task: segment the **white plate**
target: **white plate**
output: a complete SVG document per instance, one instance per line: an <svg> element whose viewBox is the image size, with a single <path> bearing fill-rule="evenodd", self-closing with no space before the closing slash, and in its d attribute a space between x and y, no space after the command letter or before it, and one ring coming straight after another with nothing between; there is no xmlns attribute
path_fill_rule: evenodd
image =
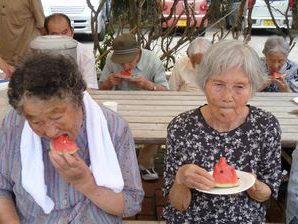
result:
<svg viewBox="0 0 298 224"><path fill-rule="evenodd" d="M296 98L293 98L293 101L298 104L298 97L294 97Z"/></svg>
<svg viewBox="0 0 298 224"><path fill-rule="evenodd" d="M236 170L237 176L238 174L240 184L236 187L226 188L214 188L209 190L205 190L195 189L197 190L204 193L220 195L226 195L239 193L244 191L252 187L255 182L255 177L250 173L245 172ZM212 176L212 172L213 171L209 172Z"/></svg>

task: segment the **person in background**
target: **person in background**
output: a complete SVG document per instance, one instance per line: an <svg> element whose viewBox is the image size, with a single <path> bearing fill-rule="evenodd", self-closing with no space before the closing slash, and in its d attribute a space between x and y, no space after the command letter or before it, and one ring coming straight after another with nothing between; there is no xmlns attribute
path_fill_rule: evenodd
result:
<svg viewBox="0 0 298 224"><path fill-rule="evenodd" d="M113 53L108 55L99 82L99 88L102 90L138 90L161 91L168 90L168 85L165 74L165 71L162 63L155 53L146 49L141 49L134 35L126 33L115 38L112 44ZM145 180L154 180L159 178L154 168L154 157L160 145L152 145L144 145L144 147L140 149L138 157L142 178ZM124 72L128 75L123 75Z"/></svg>
<svg viewBox="0 0 298 224"><path fill-rule="evenodd" d="M292 156L292 161L290 175L288 183L287 203L286 210L286 223L289 224L298 224L298 146L295 147L297 148L293 151Z"/></svg>
<svg viewBox="0 0 298 224"><path fill-rule="evenodd" d="M82 44L78 42L77 45L77 62L80 70L87 85L87 88L98 89L97 72L96 74L95 58L92 52L89 50ZM73 39L74 33L71 22L67 15L60 13L56 13L46 17L44 25L47 35L62 35L72 37Z"/></svg>
<svg viewBox="0 0 298 224"><path fill-rule="evenodd" d="M174 66L171 77L170 76L169 82L170 90L178 91L197 92L200 90L197 84L197 71L196 67L199 66L200 61L201 61L204 54L208 49L211 45L210 41L202 37L198 37L192 41L189 45L187 49L187 55L180 59Z"/></svg>
<svg viewBox="0 0 298 224"><path fill-rule="evenodd" d="M44 33L43 24L44 26L44 15L41 0L15 0L11 1L5 0L7 1L1 1L0 6L0 57L9 64L13 66L29 51L30 46L30 42L37 36ZM6 76L8 76L12 73L8 72Z"/></svg>
<svg viewBox="0 0 298 224"><path fill-rule="evenodd" d="M283 37L274 35L275 36L271 36L266 40L263 51L265 58L263 58L264 66L270 80L265 84L265 86L261 88L261 91L268 92L298 92L298 64L288 59L289 49L289 45L287 41ZM273 73L278 73L284 76L281 78L275 78Z"/></svg>
<svg viewBox="0 0 298 224"><path fill-rule="evenodd" d="M161 91L168 90L168 85L165 74L165 71L162 63L155 53L146 49L141 49L134 35L126 33L115 38L112 44L113 53L108 55L106 62L101 75L99 85L101 90L138 90ZM131 77L127 79L127 77L123 75L123 71L131 72Z"/></svg>
<svg viewBox="0 0 298 224"><path fill-rule="evenodd" d="M174 118L170 123L168 127L166 156L165 157L164 186L163 190L164 196L169 198L169 203L166 207L164 215L168 223L227 223L231 224L248 223L265 223L266 208L264 202L272 196L276 199L281 180L281 132L279 124L275 116L258 108L247 104L248 101L254 94L267 80L261 68L261 63L257 54L252 48L240 41L232 40L218 42L209 48L201 61L197 77L199 88L205 92L207 104L181 114ZM233 166L237 170L253 173L256 177L256 182L247 190L236 194L218 195L201 192L214 188L215 180L209 172L213 170L220 157L225 157L229 165Z"/></svg>
<svg viewBox="0 0 298 224"><path fill-rule="evenodd" d="M9 78L12 74L14 70L14 67L5 62L0 56L0 69L4 72L5 76L6 77L2 77L5 79L9 79Z"/></svg>
<svg viewBox="0 0 298 224"><path fill-rule="evenodd" d="M122 223L122 217L132 216L141 210L141 203L144 196L137 161L133 137L126 121L121 118L118 114L96 103L86 91L86 85L75 61L69 56L36 53L27 57L22 63L18 65L9 82L8 95L10 105L13 107L4 119L0 129L0 223L22 223L39 224L44 223L95 224L100 223L113 224ZM60 135L75 142L79 149L73 154L58 154L50 145L53 139L57 139Z"/></svg>

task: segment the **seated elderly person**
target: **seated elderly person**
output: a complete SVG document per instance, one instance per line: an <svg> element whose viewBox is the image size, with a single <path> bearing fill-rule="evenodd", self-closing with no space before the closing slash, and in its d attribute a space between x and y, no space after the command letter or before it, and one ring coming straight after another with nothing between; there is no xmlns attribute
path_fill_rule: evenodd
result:
<svg viewBox="0 0 298 224"><path fill-rule="evenodd" d="M263 53L265 55L264 62L264 66L269 77L269 81L261 88L261 91L268 92L290 92L288 91L298 92L298 64L288 59L289 49L289 45L283 37L279 36L272 36L267 39L264 46ZM277 76L274 74L278 74Z"/></svg>
<svg viewBox="0 0 298 224"><path fill-rule="evenodd" d="M298 144L292 154L292 160L290 176L288 184L287 204L286 215L286 223L289 224L298 224Z"/></svg>
<svg viewBox="0 0 298 224"><path fill-rule="evenodd" d="M158 56L153 52L149 50L141 48L133 34L125 33L115 38L112 45L113 53L108 55L107 59L100 78L99 87L102 90L126 90L130 91L137 90L162 91L168 90L168 85L165 74L165 71L162 63ZM158 175L154 168L154 158L160 145L148 144L140 149L138 157L142 178L145 180L154 180L158 179Z"/></svg>
<svg viewBox="0 0 298 224"><path fill-rule="evenodd" d="M276 198L280 184L281 168L281 146L280 137L281 133L278 121L272 114L247 104L254 92L262 86L266 80L266 76L262 73L260 60L256 52L242 42L234 40L218 42L210 47L203 57L198 74L198 82L200 87L206 95L207 104L181 114L172 120L168 126L167 145L164 176L165 176L164 195L168 197L170 202L165 209L165 217L168 223L250 223L265 223L266 208L263 202L269 199L271 195ZM224 195L210 194L209 190L213 189L217 183L214 178L209 172L214 170L215 165L222 156L227 162L237 170L245 172L245 176L256 175L256 182L251 181L252 186L245 191L238 190L236 194L228 194Z"/></svg>
<svg viewBox="0 0 298 224"><path fill-rule="evenodd" d="M198 37L190 43L187 49L187 56L182 57L174 66L171 77L170 76L169 83L170 89L176 91L180 91L195 92L199 91L199 87L197 83L197 71L196 67L200 65L199 64L204 54L211 45L210 41L202 37Z"/></svg>
<svg viewBox="0 0 298 224"><path fill-rule="evenodd" d="M165 74L165 71L162 63L158 56L153 52L149 50L141 48L133 34L125 33L113 39L112 47L113 53L108 55L105 66L104 66L100 80L99 86L101 90L140 90L161 91L168 90L168 85Z"/></svg>
<svg viewBox="0 0 298 224"><path fill-rule="evenodd" d="M16 69L11 78L8 91L9 104L14 108L7 114L0 129L0 223L28 223L32 224L49 223L112 223L122 223L122 216L131 216L140 211L143 192L136 158L133 138L126 122L115 113L108 109L98 105L85 90L86 85L74 61L62 55L35 54L27 57ZM73 154L56 152L56 145L73 142L77 143L79 150ZM65 146L65 150L70 150Z"/></svg>

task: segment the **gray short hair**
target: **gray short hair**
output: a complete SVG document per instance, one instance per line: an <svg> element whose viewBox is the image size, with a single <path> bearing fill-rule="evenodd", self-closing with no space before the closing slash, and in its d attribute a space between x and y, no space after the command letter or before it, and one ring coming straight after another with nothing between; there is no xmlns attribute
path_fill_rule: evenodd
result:
<svg viewBox="0 0 298 224"><path fill-rule="evenodd" d="M265 56L272 53L281 53L285 55L287 57L289 53L289 45L287 41L282 37L281 36L273 35L275 36L270 36L266 41L264 46L263 51L262 51Z"/></svg>
<svg viewBox="0 0 298 224"><path fill-rule="evenodd" d="M201 37L198 37L192 41L189 45L187 49L187 53L188 57L195 54L200 53L204 54L211 45L211 42L205 38Z"/></svg>
<svg viewBox="0 0 298 224"><path fill-rule="evenodd" d="M252 92L253 94L264 85L267 80L262 63L257 53L249 46L240 41L236 40L223 40L211 46L205 54L201 62L198 67L198 84L203 91L205 89L205 85L208 79L214 76L219 75L232 69L242 69L249 79L250 80Z"/></svg>

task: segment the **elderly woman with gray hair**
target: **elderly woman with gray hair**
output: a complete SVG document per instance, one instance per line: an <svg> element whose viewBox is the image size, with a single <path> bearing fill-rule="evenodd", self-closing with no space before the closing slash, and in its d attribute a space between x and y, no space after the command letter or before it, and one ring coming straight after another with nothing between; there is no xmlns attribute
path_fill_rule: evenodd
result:
<svg viewBox="0 0 298 224"><path fill-rule="evenodd" d="M9 103L14 109L7 114L0 129L0 223L28 223L32 224L49 223L70 223L74 224L85 223L91 224L100 223L122 223L122 217L135 215L141 208L141 203L144 194L142 188L132 135L126 122L111 110L97 104L86 91L86 84L73 59L60 55L51 55L39 53L29 56L17 67L11 78L8 91ZM53 140L58 141L63 137L59 144L71 141L75 142L79 150L73 154L57 152L54 147Z"/></svg>
<svg viewBox="0 0 298 224"><path fill-rule="evenodd" d="M266 76L262 73L260 59L254 50L240 41L230 40L217 43L210 47L203 57L197 79L200 87L206 95L207 104L181 114L174 118L168 126L167 145L164 176L165 176L164 195L169 198L169 203L166 208L164 215L168 223L261 223L265 222L266 209L263 202L267 200L272 196L276 198L280 184L281 164L281 146L280 137L281 133L279 124L276 118L271 114L248 104L248 101L253 95L266 81ZM250 188L237 194L229 194L227 190L225 195L210 194L209 190L215 188L215 180L209 172L213 170L220 157L225 157L228 163L238 170L248 173L252 173L256 176L256 180Z"/></svg>
<svg viewBox="0 0 298 224"><path fill-rule="evenodd" d="M196 92L200 90L196 82L197 77L197 73L196 68L199 64L204 54L208 49L211 45L210 41L202 37L198 37L191 42L187 49L187 56L182 57L174 66L171 76L169 80L169 85L171 90L180 91Z"/></svg>
<svg viewBox="0 0 298 224"><path fill-rule="evenodd" d="M263 54L266 56L263 60L267 74L269 75L269 80L261 90L267 92L290 92L288 91L298 92L298 64L288 59L289 49L289 45L287 41L283 37L274 35L268 38L264 45ZM273 74L278 73L283 77L277 77Z"/></svg>

